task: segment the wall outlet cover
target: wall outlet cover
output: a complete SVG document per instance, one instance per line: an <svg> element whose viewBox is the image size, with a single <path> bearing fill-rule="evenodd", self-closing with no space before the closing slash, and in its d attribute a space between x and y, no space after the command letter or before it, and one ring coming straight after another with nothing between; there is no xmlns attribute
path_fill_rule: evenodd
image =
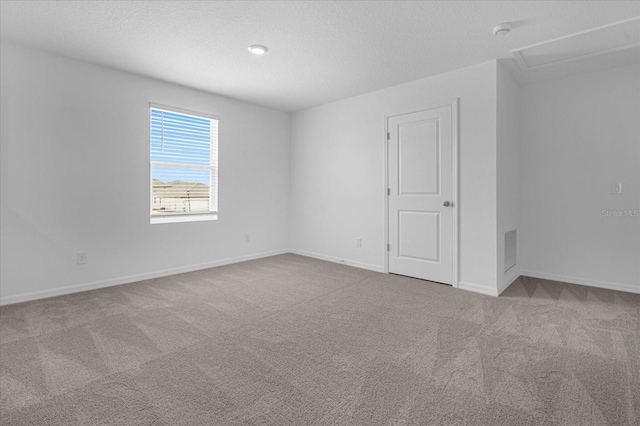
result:
<svg viewBox="0 0 640 426"><path fill-rule="evenodd" d="M87 252L77 252L77 264L79 265L86 264L87 262Z"/></svg>
<svg viewBox="0 0 640 426"><path fill-rule="evenodd" d="M622 194L622 183L614 183L612 187L612 193L615 194Z"/></svg>

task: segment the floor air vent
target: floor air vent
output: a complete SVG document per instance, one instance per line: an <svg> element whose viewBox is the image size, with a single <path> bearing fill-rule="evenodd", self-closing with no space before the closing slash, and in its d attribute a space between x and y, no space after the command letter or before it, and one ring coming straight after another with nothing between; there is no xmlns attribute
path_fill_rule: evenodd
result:
<svg viewBox="0 0 640 426"><path fill-rule="evenodd" d="M523 71L580 58L589 57L612 52L640 45L640 16L615 23L536 44L510 51L512 55Z"/></svg>

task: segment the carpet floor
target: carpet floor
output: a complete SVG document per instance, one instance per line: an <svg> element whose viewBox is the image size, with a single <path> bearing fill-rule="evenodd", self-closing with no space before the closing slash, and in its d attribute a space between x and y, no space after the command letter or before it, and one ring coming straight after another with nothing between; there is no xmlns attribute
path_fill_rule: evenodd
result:
<svg viewBox="0 0 640 426"><path fill-rule="evenodd" d="M9 306L0 307L0 424L5 425L428 425L457 424L482 425L636 425L640 423L640 295L520 277L499 299L405 277L387 275L294 255L286 254L217 268Z"/></svg>

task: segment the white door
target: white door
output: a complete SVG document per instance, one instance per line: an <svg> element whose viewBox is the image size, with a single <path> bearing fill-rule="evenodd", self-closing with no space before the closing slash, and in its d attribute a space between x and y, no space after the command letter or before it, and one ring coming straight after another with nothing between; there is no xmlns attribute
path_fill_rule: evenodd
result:
<svg viewBox="0 0 640 426"><path fill-rule="evenodd" d="M454 217L457 207L454 197L454 141L457 109L455 104L422 110L388 118L388 199L389 272L453 285L454 277Z"/></svg>

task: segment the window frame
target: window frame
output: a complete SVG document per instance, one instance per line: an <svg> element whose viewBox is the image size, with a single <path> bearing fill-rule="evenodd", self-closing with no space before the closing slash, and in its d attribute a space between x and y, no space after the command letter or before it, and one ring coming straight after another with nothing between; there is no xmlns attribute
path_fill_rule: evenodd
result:
<svg viewBox="0 0 640 426"><path fill-rule="evenodd" d="M149 148L149 193L150 223L154 224L207 221L218 219L218 202L219 198L218 185L218 152L220 117L214 114L206 113L150 102L149 105L149 136L147 141ZM188 165L176 163L158 162L153 162L151 147L153 123L152 116L154 110L163 111L190 116L201 119L206 119L216 122L216 135L215 140L210 134L210 152L209 165ZM209 212L162 214L154 213L153 206L153 171L154 167L167 167L178 168L188 170L207 170L210 172L209 192ZM211 205L215 188L216 200L215 210L213 210Z"/></svg>

